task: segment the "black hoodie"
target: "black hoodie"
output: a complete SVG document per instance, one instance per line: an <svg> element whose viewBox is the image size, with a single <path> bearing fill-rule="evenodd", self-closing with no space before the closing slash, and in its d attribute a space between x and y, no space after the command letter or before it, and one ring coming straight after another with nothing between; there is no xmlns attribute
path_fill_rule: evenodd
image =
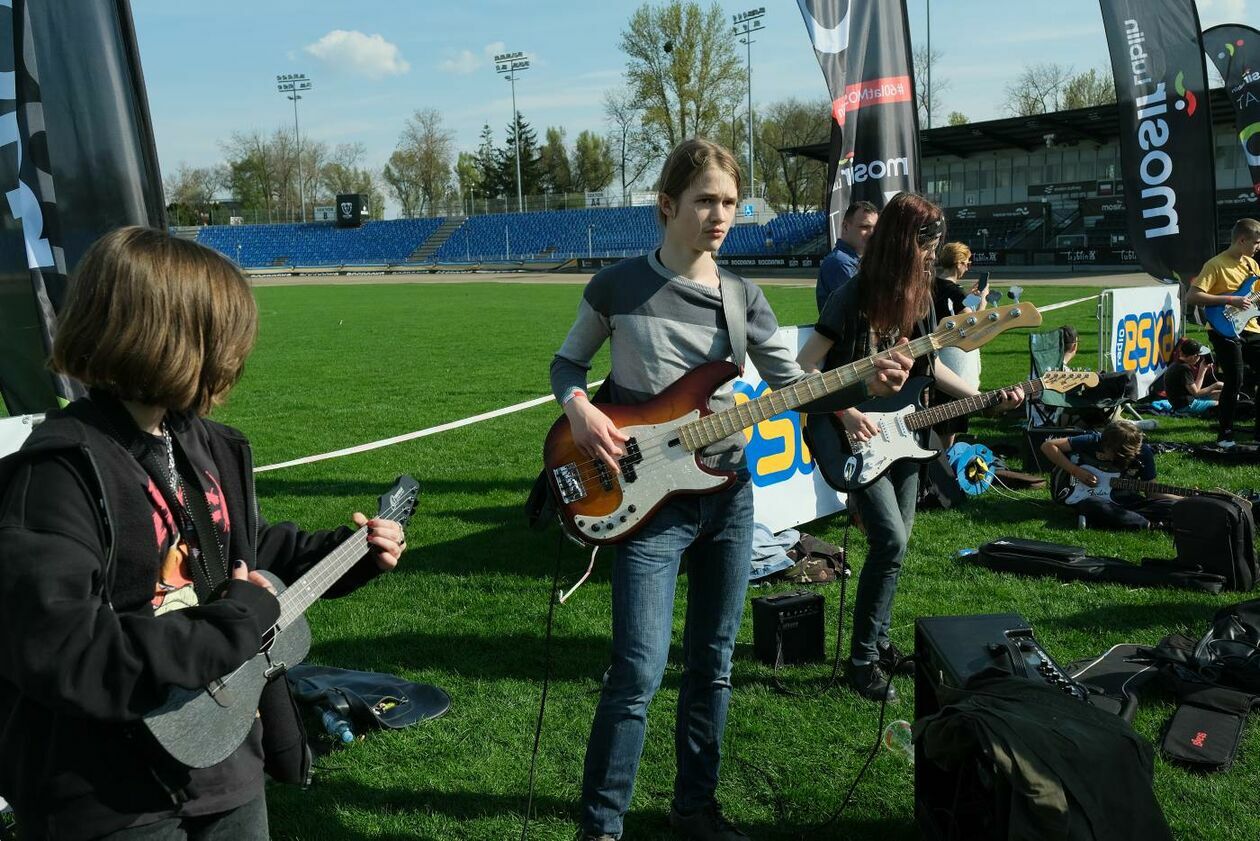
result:
<svg viewBox="0 0 1260 841"><path fill-rule="evenodd" d="M222 764L192 771L170 761L147 733L140 718L161 703L170 686L199 687L235 668L258 652L262 633L279 618L278 602L269 592L248 582L229 581L220 597L156 616L152 602L164 559L163 520L170 516L138 458L153 439L139 431L121 404L96 392L47 417L18 453L0 461L0 789L27 830L76 841L176 814L190 816L233 809L263 794L262 726L256 724L246 742ZM270 526L258 515L249 442L237 431L203 418L168 415L168 426L206 498L227 560L244 559L250 568L268 569L290 583L350 535L350 528L306 534L289 522ZM375 564L366 556L329 595L346 593L376 574Z"/></svg>

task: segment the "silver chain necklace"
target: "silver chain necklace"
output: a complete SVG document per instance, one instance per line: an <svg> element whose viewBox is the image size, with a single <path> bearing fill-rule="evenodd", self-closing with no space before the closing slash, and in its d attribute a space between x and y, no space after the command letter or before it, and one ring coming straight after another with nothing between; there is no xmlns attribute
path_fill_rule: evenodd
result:
<svg viewBox="0 0 1260 841"><path fill-rule="evenodd" d="M168 483L174 498L178 503L180 500L180 483L176 467L173 440L165 420L161 424L162 433L167 453Z"/></svg>

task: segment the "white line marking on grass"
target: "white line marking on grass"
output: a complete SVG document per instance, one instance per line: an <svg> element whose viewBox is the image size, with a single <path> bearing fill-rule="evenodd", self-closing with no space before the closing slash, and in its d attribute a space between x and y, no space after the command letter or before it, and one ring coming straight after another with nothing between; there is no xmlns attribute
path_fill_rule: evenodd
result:
<svg viewBox="0 0 1260 841"><path fill-rule="evenodd" d="M424 437L491 419L554 401L554 396L548 395L448 423L372 442L334 451L255 468L254 473L260 473L360 453ZM602 385L603 379L589 384L590 388Z"/></svg>
<svg viewBox="0 0 1260 841"><path fill-rule="evenodd" d="M541 397L448 423L376 441L334 451L255 468L254 473L262 473L369 451L447 431L541 405L554 400L551 395ZM1099 298L1099 294L1037 308L1042 312L1048 312ZM588 384L593 387L599 386L603 380Z"/></svg>

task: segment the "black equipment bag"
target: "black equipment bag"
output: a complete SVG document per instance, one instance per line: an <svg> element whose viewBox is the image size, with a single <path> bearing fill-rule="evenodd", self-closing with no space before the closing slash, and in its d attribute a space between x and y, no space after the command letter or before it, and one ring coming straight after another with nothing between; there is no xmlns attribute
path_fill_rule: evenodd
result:
<svg viewBox="0 0 1260 841"><path fill-rule="evenodd" d="M1098 581L1124 584L1130 586L1170 586L1215 593L1220 592L1225 582L1223 576L1195 569L1185 569L1157 559L1144 559L1140 565L1119 558L1087 555L1085 548L1049 542L1011 537L1003 537L980 546L978 552L968 557L995 571L1034 575L1051 575L1066 581Z"/></svg>
<svg viewBox="0 0 1260 841"><path fill-rule="evenodd" d="M286 676L296 698L303 703L317 709L321 707L331 710L352 723L357 733L370 728L397 729L441 716L450 708L450 696L436 686L415 683L394 675L302 664L288 669Z"/></svg>
<svg viewBox="0 0 1260 841"><path fill-rule="evenodd" d="M1250 591L1256 584L1257 566L1254 542L1254 524L1250 506L1236 499L1210 496L1186 497L1172 506L1172 515L1177 562L1182 566L1223 576L1227 590Z"/></svg>

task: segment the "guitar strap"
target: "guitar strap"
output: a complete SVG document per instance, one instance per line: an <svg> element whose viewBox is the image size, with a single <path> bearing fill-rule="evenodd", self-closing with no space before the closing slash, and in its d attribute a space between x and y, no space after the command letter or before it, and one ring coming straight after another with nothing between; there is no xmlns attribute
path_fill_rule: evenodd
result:
<svg viewBox="0 0 1260 841"><path fill-rule="evenodd" d="M732 349L732 358L737 365L741 374L744 372L747 350L747 304L744 283L739 277L719 267L720 287L723 310Z"/></svg>

